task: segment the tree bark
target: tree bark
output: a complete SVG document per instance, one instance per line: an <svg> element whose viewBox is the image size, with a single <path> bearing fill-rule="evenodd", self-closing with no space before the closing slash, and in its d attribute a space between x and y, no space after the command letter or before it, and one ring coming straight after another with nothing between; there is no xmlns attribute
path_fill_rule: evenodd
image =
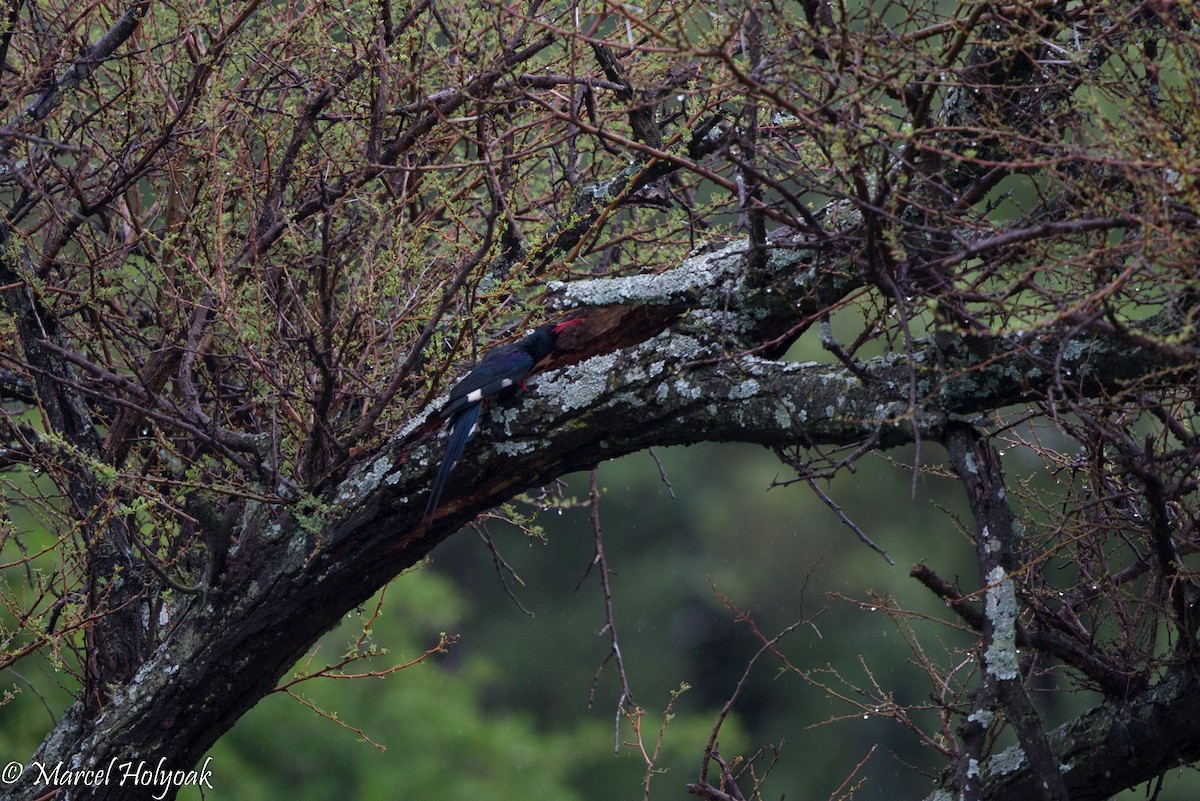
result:
<svg viewBox="0 0 1200 801"><path fill-rule="evenodd" d="M1157 685L1125 703L1104 703L1050 732L1048 739L1069 798L1073 801L1102 801L1125 789L1152 779L1170 769L1200 760L1200 690L1194 670L1189 667L1170 671ZM980 798L984 801L1021 801L1039 796L1038 775L1019 746L1014 746L988 759L981 765ZM948 773L926 801L948 801L959 798L959 786Z"/></svg>

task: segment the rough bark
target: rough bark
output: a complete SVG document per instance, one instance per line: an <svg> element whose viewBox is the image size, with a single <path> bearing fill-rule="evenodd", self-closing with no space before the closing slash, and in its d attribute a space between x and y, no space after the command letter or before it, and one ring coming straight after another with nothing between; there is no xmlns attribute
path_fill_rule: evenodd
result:
<svg viewBox="0 0 1200 801"><path fill-rule="evenodd" d="M1108 703L1097 707L1050 732L1048 740L1059 767L1068 797L1074 801L1101 801L1127 788L1149 780L1168 770L1200 759L1200 728L1195 724L1200 711L1200 696L1194 671L1189 668L1171 671L1156 686L1125 703ZM982 762L979 798L985 801L1011 801L1039 797L1038 774L1019 746L1014 746ZM960 798L958 786L947 776L939 789L930 795L926 801L949 801Z"/></svg>

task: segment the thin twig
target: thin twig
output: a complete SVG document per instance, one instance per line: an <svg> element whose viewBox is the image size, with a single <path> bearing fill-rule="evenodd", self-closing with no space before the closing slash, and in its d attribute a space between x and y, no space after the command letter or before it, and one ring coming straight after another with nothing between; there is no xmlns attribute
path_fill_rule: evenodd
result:
<svg viewBox="0 0 1200 801"><path fill-rule="evenodd" d="M652 448L648 448L647 453L655 463L659 473L660 479L667 489L670 497L676 499L676 495L673 486L670 481L662 464L657 455Z"/></svg>
<svg viewBox="0 0 1200 801"><path fill-rule="evenodd" d="M621 712L628 706L635 704L633 695L622 657L614 615L609 570L604 552L599 514L598 470L592 469L590 476L589 492L590 518L594 535L594 556L583 576L588 574L593 566L598 568L605 609L606 622L597 633L597 637L608 633L611 646L610 652L595 673L589 694L588 703L589 708L593 705L599 680L609 660L615 661L621 687L621 691L616 708L616 719L614 735L614 753L619 753Z"/></svg>
<svg viewBox="0 0 1200 801"><path fill-rule="evenodd" d="M529 617L535 617L535 613L530 610L521 603L512 590L510 585L505 576L506 572L518 585L525 587L525 582L500 554L485 526L481 524L471 524L472 528L484 543L492 557L493 563L506 594L522 613Z"/></svg>
<svg viewBox="0 0 1200 801"><path fill-rule="evenodd" d="M809 478L806 482L813 491L838 517L841 522L855 533L859 540L883 557L888 564L894 566L894 562L885 551L873 542L858 525L853 522L839 505L819 487L815 479Z"/></svg>

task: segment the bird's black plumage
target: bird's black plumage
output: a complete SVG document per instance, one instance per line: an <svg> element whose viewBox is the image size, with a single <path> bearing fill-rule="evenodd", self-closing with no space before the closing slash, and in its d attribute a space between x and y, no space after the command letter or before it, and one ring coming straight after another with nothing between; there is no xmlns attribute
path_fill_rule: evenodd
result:
<svg viewBox="0 0 1200 801"><path fill-rule="evenodd" d="M434 482L424 516L425 521L433 516L450 474L472 436L484 402L523 382L537 363L554 351L559 333L581 320L570 320L565 322L543 325L515 343L494 348L451 390L447 404L440 414L441 418L450 420L450 432L446 451Z"/></svg>

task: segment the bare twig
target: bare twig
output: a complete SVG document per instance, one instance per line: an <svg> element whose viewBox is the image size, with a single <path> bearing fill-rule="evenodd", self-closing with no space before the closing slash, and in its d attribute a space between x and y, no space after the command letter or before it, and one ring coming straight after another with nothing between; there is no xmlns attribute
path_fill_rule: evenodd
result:
<svg viewBox="0 0 1200 801"><path fill-rule="evenodd" d="M597 568L604 601L605 623L598 632L597 636L608 635L610 646L609 653L596 671L589 694L589 707L594 703L598 684L604 668L610 660L614 661L620 684L620 692L616 706L614 738L614 753L619 753L620 721L625 707L636 705L621 652L612 600L612 592L609 569L604 552L599 513L599 493L597 477L597 470L593 469L590 474L589 491L590 518L594 539L594 556L579 583L593 567Z"/></svg>

